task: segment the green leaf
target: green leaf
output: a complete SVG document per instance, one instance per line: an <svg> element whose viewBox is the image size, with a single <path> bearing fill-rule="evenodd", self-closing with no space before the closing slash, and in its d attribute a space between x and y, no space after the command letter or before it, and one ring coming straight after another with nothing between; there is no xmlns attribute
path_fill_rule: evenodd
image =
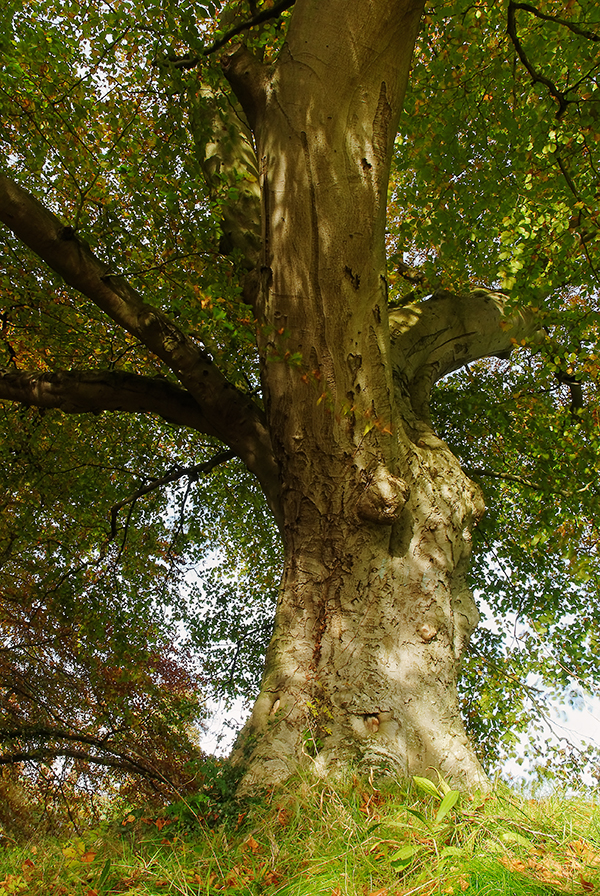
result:
<svg viewBox="0 0 600 896"><path fill-rule="evenodd" d="M413 780L418 789L419 789L431 796L441 800L443 795L433 782L427 778L417 776L413 776Z"/></svg>
<svg viewBox="0 0 600 896"><path fill-rule="evenodd" d="M420 821L426 826L431 828L430 822L423 813L410 807L406 807L406 812L415 817Z"/></svg>
<svg viewBox="0 0 600 896"><path fill-rule="evenodd" d="M390 858L390 863L394 869L403 869L410 865L415 856L420 851L416 846L408 845L396 851Z"/></svg>
<svg viewBox="0 0 600 896"><path fill-rule="evenodd" d="M435 818L435 824L439 825L454 807L457 803L460 797L460 791L449 790L442 800Z"/></svg>
<svg viewBox="0 0 600 896"><path fill-rule="evenodd" d="M531 840L515 831L505 831L500 835L503 842L509 844L515 844L530 850L535 848L536 844Z"/></svg>

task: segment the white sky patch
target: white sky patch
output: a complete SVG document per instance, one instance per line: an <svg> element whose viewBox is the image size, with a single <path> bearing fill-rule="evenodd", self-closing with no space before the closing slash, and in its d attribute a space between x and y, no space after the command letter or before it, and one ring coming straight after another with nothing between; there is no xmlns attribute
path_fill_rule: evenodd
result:
<svg viewBox="0 0 600 896"><path fill-rule="evenodd" d="M571 744L579 748L585 748L589 743L600 751L600 698L582 693L581 704L577 709L566 705L557 705L550 710L550 724L547 728L548 735L555 739L565 739ZM526 732L521 737L517 757L506 761L501 770L501 777L510 783L527 788L534 778L537 759L528 755L529 738ZM598 780L584 767L581 772L581 790L598 787Z"/></svg>
<svg viewBox="0 0 600 896"><path fill-rule="evenodd" d="M209 701L207 706L209 713L206 730L201 733L200 744L203 751L209 754L219 756L227 756L230 752L238 732L250 713L251 708L246 700L239 698L228 706L224 700L218 701Z"/></svg>

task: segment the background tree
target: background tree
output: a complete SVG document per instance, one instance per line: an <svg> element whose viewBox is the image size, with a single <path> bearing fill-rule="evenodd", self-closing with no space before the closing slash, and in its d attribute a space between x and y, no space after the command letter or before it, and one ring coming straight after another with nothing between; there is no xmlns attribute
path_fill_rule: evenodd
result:
<svg viewBox="0 0 600 896"><path fill-rule="evenodd" d="M248 762L247 782L280 780L301 760L324 769L352 759L416 774L432 766L469 787L487 782L461 721L457 681L470 649L463 711L492 758L502 738L497 716L521 725L528 707L507 682L526 679L538 658L503 639L509 622L521 640L549 645L545 673L557 685L573 675L594 678L597 476L596 164L598 39L595 4L461 4L423 14L420 3L296 0L296 4L145 4L10 7L4 14L3 131L7 173L0 180L0 218L6 225L3 335L6 354L0 396L15 405L83 415L114 411L84 424L49 413L39 425L75 454L82 480L64 492L65 465L57 465L49 513L29 502L26 511L41 532L63 529L57 508L75 502L73 514L84 527L92 488L112 523L110 539L89 530L89 556L110 557L116 579L138 609L153 561L168 572L228 554L235 535L241 593L272 593L278 549L270 514L283 546L283 576L261 690L236 754ZM240 661L242 639L265 643L264 615L248 612L241 633L226 632L232 662L223 678L229 688L251 670ZM479 617L467 581L473 533L487 601L502 623L469 643ZM171 492L153 487L199 479L205 488L187 486L173 525L181 546L159 544L172 510ZM94 472L94 427L109 430L111 485ZM207 597L223 609L221 625L241 615L225 576ZM56 561L78 613L84 593L71 572L72 548ZM143 619L176 583L150 585ZM398 127L415 40L417 51L407 110ZM7 542L7 563L21 527L15 515ZM30 485L12 479L18 505ZM243 588L251 567L262 569L252 588ZM492 509L485 518L481 482ZM195 623L201 637L212 625Z"/></svg>

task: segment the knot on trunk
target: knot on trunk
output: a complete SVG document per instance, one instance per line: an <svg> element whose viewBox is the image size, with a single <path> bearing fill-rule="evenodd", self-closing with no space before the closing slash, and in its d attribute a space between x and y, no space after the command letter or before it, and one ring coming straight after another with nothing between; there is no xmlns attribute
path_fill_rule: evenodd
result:
<svg viewBox="0 0 600 896"><path fill-rule="evenodd" d="M360 518L369 522L384 525L390 525L395 522L406 503L410 493L408 485L401 479L390 473L384 466L380 466L373 473L368 476L364 490L357 503L357 513Z"/></svg>

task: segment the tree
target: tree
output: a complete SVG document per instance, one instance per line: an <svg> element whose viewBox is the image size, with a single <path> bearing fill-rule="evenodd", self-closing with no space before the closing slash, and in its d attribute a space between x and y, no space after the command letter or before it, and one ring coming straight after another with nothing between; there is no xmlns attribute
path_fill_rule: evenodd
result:
<svg viewBox="0 0 600 896"><path fill-rule="evenodd" d="M352 760L422 774L432 767L464 787L486 786L488 780L464 729L456 686L479 615L467 582L473 533L485 512L480 480L502 487L487 544L494 550L503 527L502 507L526 508L511 531L533 525L542 543L554 520L530 513L531 496L558 490L573 513L562 535L578 556L587 538L587 583L594 581L597 439L594 434L595 392L581 380L597 378L595 295L597 94L593 5L561 5L460 3L424 14L420 0L302 0L267 3L192 4L160 0L141 11L133 1L116 6L67 4L4 12L14 34L4 71L6 174L0 179L0 218L7 227L4 326L6 365L0 378L0 398L16 405L81 414L116 413L117 434L126 414L151 415L190 433L188 447L212 466L238 458L259 485L283 545L283 573L260 692L235 754L248 763L247 783L283 780L307 756L323 771ZM524 408L531 426L561 433L552 457L524 443ZM398 130L416 38L420 41L407 116ZM531 350L510 369L480 359L506 359L517 345ZM598 623L593 609L579 625L588 647ZM573 595L585 602L586 575L573 569ZM186 461L173 472L171 480L209 470ZM502 375L511 376L510 408L498 393ZM563 610L545 598L544 613L555 623ZM499 398L498 421L481 409ZM565 451L572 460L567 472L559 467ZM457 63L472 54L475 68ZM436 434L431 413L448 438ZM136 442L126 445L136 465Z"/></svg>

